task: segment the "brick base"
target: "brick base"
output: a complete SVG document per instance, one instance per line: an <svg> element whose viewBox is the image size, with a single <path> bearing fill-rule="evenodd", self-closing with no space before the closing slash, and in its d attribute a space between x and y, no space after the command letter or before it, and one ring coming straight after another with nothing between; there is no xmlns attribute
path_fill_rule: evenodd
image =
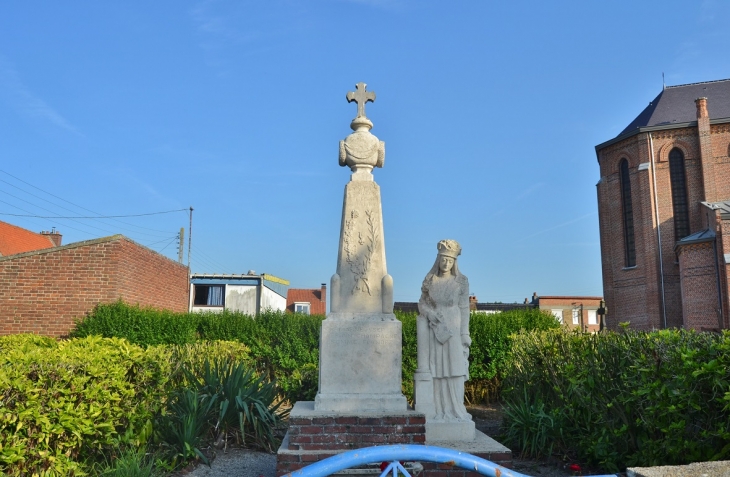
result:
<svg viewBox="0 0 730 477"><path fill-rule="evenodd" d="M277 475L281 476L338 454L354 449L379 445L402 444L428 444L461 451L474 455L506 467L512 467L512 455L510 450L477 430L477 438L471 442L425 442L425 415L411 410L400 413L379 413L365 412L358 415L347 415L331 412L314 411L312 402L297 402L291 412L289 419L289 430L277 453ZM419 475L426 477L475 477L480 474L444 464L422 462L424 471Z"/></svg>
<svg viewBox="0 0 730 477"><path fill-rule="evenodd" d="M277 454L277 475L285 474L340 453L359 448L395 444L425 444L425 414L407 410L399 413L365 412L355 415L349 415L332 412L314 411L313 402L300 402L296 403L289 416L289 430Z"/></svg>

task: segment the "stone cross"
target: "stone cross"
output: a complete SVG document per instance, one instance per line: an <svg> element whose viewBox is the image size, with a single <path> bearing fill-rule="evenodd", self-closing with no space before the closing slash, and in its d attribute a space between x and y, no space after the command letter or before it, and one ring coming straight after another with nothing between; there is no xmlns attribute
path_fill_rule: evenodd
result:
<svg viewBox="0 0 730 477"><path fill-rule="evenodd" d="M367 92L365 83L360 82L356 84L356 92L348 92L346 96L348 102L356 102L358 106L358 112L357 117L366 117L365 112L365 105L368 101L373 103L377 97L373 91Z"/></svg>

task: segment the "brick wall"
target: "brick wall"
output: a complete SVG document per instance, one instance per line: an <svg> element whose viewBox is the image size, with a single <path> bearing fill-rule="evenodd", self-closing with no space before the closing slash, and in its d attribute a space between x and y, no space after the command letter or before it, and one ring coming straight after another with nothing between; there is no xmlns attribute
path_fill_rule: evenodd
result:
<svg viewBox="0 0 730 477"><path fill-rule="evenodd" d="M691 286L683 293L680 277L680 265L674 249L677 241L674 232L673 210L668 155L675 146L684 152L691 233L698 232L708 226L704 221L706 210L701 200L730 200L730 124L710 125L710 136L704 135L702 148L712 165L713 184L708 189L715 195L706 199L700 143L700 134L696 126L651 132L651 139L648 133L641 133L609 145L598 151L601 180L597 187L604 295L608 309L607 326L616 329L619 322L630 321L632 328L651 329L664 327L663 297L666 310L666 326L679 328L685 324L684 310L690 309L682 300L702 301L701 297L693 297L693 293L705 294L705 288ZM626 268L624 258L623 215L618 167L622 158L628 159L630 174L636 249L636 267ZM727 267L722 267L721 280L723 293L727 296ZM724 327L728 327L728 299L725 295ZM660 259L657 228L661 234L661 264ZM654 179L651 164L653 151L656 173ZM730 248L730 240L725 237L727 244L718 248ZM708 266L713 265L711 257L705 256ZM664 290L662 294L662 275Z"/></svg>
<svg viewBox="0 0 730 477"><path fill-rule="evenodd" d="M715 255L712 242L699 243L681 246L679 252L679 264L681 280L684 327L700 330L705 329L719 329L721 316L720 303L718 298L717 275L715 265Z"/></svg>
<svg viewBox="0 0 730 477"><path fill-rule="evenodd" d="M0 335L20 333L33 333L54 336L65 336L73 326L75 318L81 318L98 303L115 301L120 298L130 303L186 312L188 301L188 273L187 268L118 234L110 237L0 258Z"/></svg>

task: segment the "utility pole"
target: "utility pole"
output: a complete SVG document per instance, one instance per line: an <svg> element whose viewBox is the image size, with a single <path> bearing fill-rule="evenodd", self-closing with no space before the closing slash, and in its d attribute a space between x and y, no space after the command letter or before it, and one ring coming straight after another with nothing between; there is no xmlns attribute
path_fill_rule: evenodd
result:
<svg viewBox="0 0 730 477"><path fill-rule="evenodd" d="M179 245L178 250L178 262L182 264L183 260L184 240L184 227L181 227L180 230L178 238Z"/></svg>
<svg viewBox="0 0 730 477"><path fill-rule="evenodd" d="M190 272L190 257L191 253L192 233L192 222L193 208L194 207L190 206L189 211L189 223L188 244L188 264L189 274Z"/></svg>

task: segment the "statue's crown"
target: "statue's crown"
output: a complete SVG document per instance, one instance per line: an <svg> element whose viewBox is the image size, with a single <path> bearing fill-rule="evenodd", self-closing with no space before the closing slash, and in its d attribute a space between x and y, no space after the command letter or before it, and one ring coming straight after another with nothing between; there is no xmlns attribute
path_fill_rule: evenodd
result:
<svg viewBox="0 0 730 477"><path fill-rule="evenodd" d="M437 247L439 255L444 255L448 256L452 258L457 258L461 253L461 248L458 242L454 240L450 239L446 239L438 242Z"/></svg>

